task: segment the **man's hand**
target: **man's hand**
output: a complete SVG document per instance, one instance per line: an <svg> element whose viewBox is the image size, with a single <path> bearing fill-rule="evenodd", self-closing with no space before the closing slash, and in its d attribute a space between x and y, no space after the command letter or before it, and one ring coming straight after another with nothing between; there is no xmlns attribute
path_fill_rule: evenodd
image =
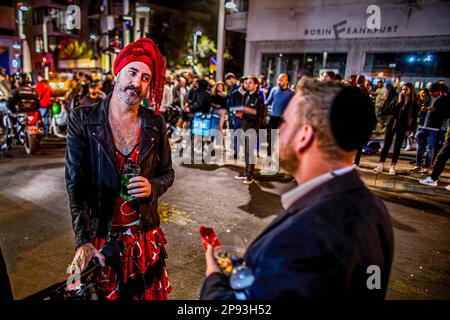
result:
<svg viewBox="0 0 450 320"><path fill-rule="evenodd" d="M105 258L91 243L88 243L81 245L77 250L74 258L72 264L77 265L79 268L81 272L85 270L92 258L97 257L99 262L101 266L105 267Z"/></svg>
<svg viewBox="0 0 450 320"><path fill-rule="evenodd" d="M235 114L236 117L241 118L243 117L243 112L241 111L237 111Z"/></svg>
<svg viewBox="0 0 450 320"><path fill-rule="evenodd" d="M405 136L409 138L410 137L412 136L413 132L411 131L406 131L405 134Z"/></svg>
<svg viewBox="0 0 450 320"><path fill-rule="evenodd" d="M212 245L208 244L207 249L205 252L206 264L206 271L205 273L206 277L207 277L212 274L217 272L221 272L221 270L214 257L213 249Z"/></svg>
<svg viewBox="0 0 450 320"><path fill-rule="evenodd" d="M152 188L150 183L147 178L140 176L138 176L131 179L130 180L130 184L126 187L128 187L128 193L134 197L137 198L145 198L150 196L152 191Z"/></svg>

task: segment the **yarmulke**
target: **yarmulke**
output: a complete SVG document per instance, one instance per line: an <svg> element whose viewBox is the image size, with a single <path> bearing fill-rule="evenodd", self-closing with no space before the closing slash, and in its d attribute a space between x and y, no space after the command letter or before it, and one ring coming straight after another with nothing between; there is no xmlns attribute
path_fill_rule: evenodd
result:
<svg viewBox="0 0 450 320"><path fill-rule="evenodd" d="M336 96L332 104L330 111L330 123L332 133L339 147L347 151L353 151L361 148L363 144L367 143L377 122L374 105L371 99L358 88L349 86L342 89Z"/></svg>

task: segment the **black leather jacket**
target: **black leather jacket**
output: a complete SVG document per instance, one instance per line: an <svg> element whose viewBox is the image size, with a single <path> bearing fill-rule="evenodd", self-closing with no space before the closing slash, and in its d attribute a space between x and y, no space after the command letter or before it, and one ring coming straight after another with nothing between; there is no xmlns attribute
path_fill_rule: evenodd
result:
<svg viewBox="0 0 450 320"><path fill-rule="evenodd" d="M76 246L90 242L93 237L107 238L112 222L115 202L120 188L120 176L115 164L115 149L112 134L107 121L111 93L102 101L91 106L80 107L73 110L69 118L67 141L65 176ZM174 180L174 171L172 167L171 151L163 118L154 115L153 111L141 107L139 111L142 125L139 164L141 168L141 175L148 179L152 187L152 193L150 197L140 199L141 231L150 230L160 225L160 220L157 210L157 200L172 184Z"/></svg>

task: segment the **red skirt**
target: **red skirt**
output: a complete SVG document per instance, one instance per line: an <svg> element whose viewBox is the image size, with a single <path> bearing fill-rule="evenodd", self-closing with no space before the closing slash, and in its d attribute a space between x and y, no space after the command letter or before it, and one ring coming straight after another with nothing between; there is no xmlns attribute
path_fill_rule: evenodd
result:
<svg viewBox="0 0 450 320"><path fill-rule="evenodd" d="M133 299L137 300L141 299L148 300L168 300L168 294L172 292L172 287L168 279L166 268L163 264L157 263L160 258L161 250L164 250L164 246L167 242L164 233L160 227L146 232L139 237L136 227L131 227L131 234L122 234L119 239L123 244L124 249L121 259L123 274L123 282L124 284L129 280L142 275L150 268L159 268L153 273L161 276L154 277L152 283L146 283L145 290L143 296L134 296ZM104 267L102 271L100 280L102 284L101 286L104 294L108 300L117 300L119 297L116 291L116 274L111 267ZM94 238L92 241L93 245L99 250L105 243L107 239L99 238Z"/></svg>

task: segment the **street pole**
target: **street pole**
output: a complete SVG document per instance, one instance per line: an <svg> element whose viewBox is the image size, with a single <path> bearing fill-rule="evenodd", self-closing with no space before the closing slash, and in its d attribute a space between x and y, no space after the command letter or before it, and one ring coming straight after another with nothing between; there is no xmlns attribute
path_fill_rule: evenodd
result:
<svg viewBox="0 0 450 320"><path fill-rule="evenodd" d="M103 0L102 5L104 10L101 18L103 23L101 25L102 31L101 29L102 37L102 43L103 53L102 53L104 58L103 62L104 62L105 71L111 71L111 67L110 54L108 50L109 49L109 45L110 39L109 40L108 18L108 0Z"/></svg>
<svg viewBox="0 0 450 320"><path fill-rule="evenodd" d="M193 60L195 66L197 60L196 58L197 44L197 32L194 31L194 36L193 34L194 39L193 44Z"/></svg>
<svg viewBox="0 0 450 320"><path fill-rule="evenodd" d="M52 17L48 16L45 16L43 20L43 35L44 53L45 57L47 57L48 49L48 31L47 26L48 20ZM49 69L47 64L45 64L44 69L44 77L47 81L49 78Z"/></svg>
<svg viewBox="0 0 450 320"><path fill-rule="evenodd" d="M23 70L24 62L24 42L26 42L25 34L23 32L23 13L21 9L19 7L18 12L18 28L19 38L21 41L21 55L20 70L24 71Z"/></svg>
<svg viewBox="0 0 450 320"><path fill-rule="evenodd" d="M124 47L130 43L130 30L128 27L129 20L125 21L123 21L123 47ZM129 16L129 0L123 0L123 15L127 17Z"/></svg>
<svg viewBox="0 0 450 320"><path fill-rule="evenodd" d="M224 58L225 36L225 0L219 0L219 6L218 25L218 29L217 34L218 32L217 45L217 64L216 81L222 81L223 77L224 69Z"/></svg>

